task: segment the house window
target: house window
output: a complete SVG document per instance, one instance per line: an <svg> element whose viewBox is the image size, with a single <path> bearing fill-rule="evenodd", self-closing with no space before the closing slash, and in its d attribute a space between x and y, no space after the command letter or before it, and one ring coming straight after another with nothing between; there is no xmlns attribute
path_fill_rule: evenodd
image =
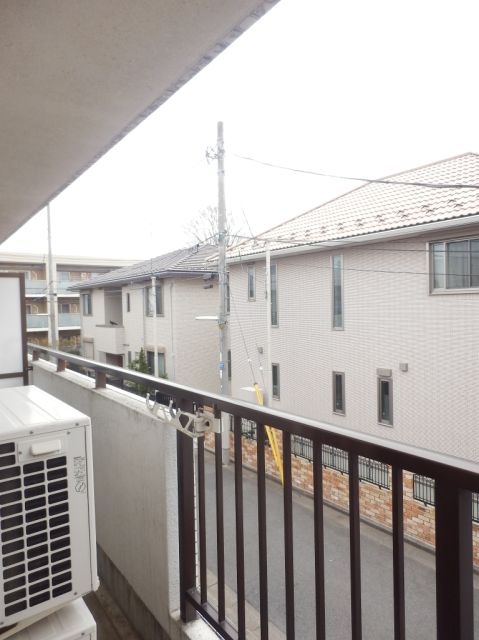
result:
<svg viewBox="0 0 479 640"><path fill-rule="evenodd" d="M59 303L59 313L70 313L71 310L70 305L69 303Z"/></svg>
<svg viewBox="0 0 479 640"><path fill-rule="evenodd" d="M92 294L90 293L84 293L86 294L82 294L82 312L84 316L92 315Z"/></svg>
<svg viewBox="0 0 479 640"><path fill-rule="evenodd" d="M278 326L278 287L277 264L270 265L270 276L271 298L271 326Z"/></svg>
<svg viewBox="0 0 479 640"><path fill-rule="evenodd" d="M232 365L231 350L228 350L227 355L227 376L229 381L231 381L232 377Z"/></svg>
<svg viewBox="0 0 479 640"><path fill-rule="evenodd" d="M273 362L272 367L272 395L274 399L280 399L280 377L279 364Z"/></svg>
<svg viewBox="0 0 479 640"><path fill-rule="evenodd" d="M153 292L153 288L150 286L145 288L145 315L150 316L154 316L153 309L154 299ZM156 315L163 315L163 309L162 286L158 283L155 288L156 290Z"/></svg>
<svg viewBox="0 0 479 640"><path fill-rule="evenodd" d="M157 354L158 358L158 373L159 377L166 377L166 373L165 354L161 352ZM149 367L152 376L155 373L154 368L154 351L147 351L147 363Z"/></svg>
<svg viewBox="0 0 479 640"><path fill-rule="evenodd" d="M332 257L332 295L333 315L332 324L334 329L343 329L343 285L342 281L343 277L342 256L340 255L336 255Z"/></svg>
<svg viewBox="0 0 479 640"><path fill-rule="evenodd" d="M126 293L126 311L130 313L131 307L130 293Z"/></svg>
<svg viewBox="0 0 479 640"><path fill-rule="evenodd" d="M431 264L431 286L433 290L450 289L458 289L479 288L479 239L473 239L469 240L457 240L445 242L433 243L430 246Z"/></svg>
<svg viewBox="0 0 479 640"><path fill-rule="evenodd" d="M255 265L248 265L247 269L248 287L248 300L255 301Z"/></svg>
<svg viewBox="0 0 479 640"><path fill-rule="evenodd" d="M392 388L392 381L390 378L378 377L378 420L380 424L392 426L393 422Z"/></svg>
<svg viewBox="0 0 479 640"><path fill-rule="evenodd" d="M226 313L230 313L230 304L231 300L230 299L231 295L230 290L230 274L226 272Z"/></svg>
<svg viewBox="0 0 479 640"><path fill-rule="evenodd" d="M340 414L345 414L345 388L344 373L333 372L333 412Z"/></svg>

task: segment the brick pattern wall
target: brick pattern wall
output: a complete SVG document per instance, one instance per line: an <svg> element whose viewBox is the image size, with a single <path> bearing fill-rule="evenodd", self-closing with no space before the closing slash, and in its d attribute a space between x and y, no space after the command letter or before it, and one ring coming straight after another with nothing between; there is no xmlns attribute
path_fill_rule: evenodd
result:
<svg viewBox="0 0 479 640"><path fill-rule="evenodd" d="M413 473L404 472L404 531L409 540L432 546L435 544L435 508L413 499ZM392 530L392 491L366 482L360 482L360 511L363 519L388 530ZM349 476L333 469L323 467L323 496L326 503L339 508L347 510L349 502ZM292 485L309 494L313 495L313 464L303 458L292 456ZM256 470L256 440L243 438L242 443L243 465ZM267 445L265 459L266 473L279 481L279 473L275 463L271 448ZM473 556L474 564L479 567L479 524L473 522ZM214 451L214 436L209 432L206 436L205 445L209 450ZM231 459L234 455L234 445L233 434L230 435ZM282 453L281 433L276 431L279 448Z"/></svg>

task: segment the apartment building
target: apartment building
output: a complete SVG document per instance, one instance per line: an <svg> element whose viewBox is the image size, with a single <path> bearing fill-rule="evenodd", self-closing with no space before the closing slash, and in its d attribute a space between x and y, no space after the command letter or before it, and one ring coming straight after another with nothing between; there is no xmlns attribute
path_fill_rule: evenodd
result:
<svg viewBox="0 0 479 640"><path fill-rule="evenodd" d="M141 349L145 351L151 372L155 372L155 352L157 356L157 371L159 375L181 383L214 391L218 391L218 326L215 320L218 308L217 267L213 258L218 250L212 246L196 246L191 248L177 250L155 258L74 284L71 289L81 294L82 351L84 356L98 361L125 367L137 358Z"/></svg>
<svg viewBox="0 0 479 640"><path fill-rule="evenodd" d="M53 256L53 289L57 303L54 308L58 344L61 349L80 347L80 300L79 293L68 290L72 283L85 281L96 275L108 272L119 267L133 264L133 260L125 260L64 256ZM48 287L49 280L47 255L41 254L0 253L0 270L25 273L26 319L28 342L46 346L52 342L49 314Z"/></svg>
<svg viewBox="0 0 479 640"><path fill-rule="evenodd" d="M371 182L299 216L229 251L229 285L235 313L230 313L232 395L247 398L253 379L264 387L269 406L316 419L330 425L479 461L479 443L477 434L479 359L479 155L469 153L390 177L384 182ZM270 294L267 302L266 263L270 259Z"/></svg>

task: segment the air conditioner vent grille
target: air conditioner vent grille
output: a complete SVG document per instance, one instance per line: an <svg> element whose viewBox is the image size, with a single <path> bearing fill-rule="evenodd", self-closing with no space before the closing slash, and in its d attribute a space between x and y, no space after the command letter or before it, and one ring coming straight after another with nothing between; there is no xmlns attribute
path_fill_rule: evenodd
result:
<svg viewBox="0 0 479 640"><path fill-rule="evenodd" d="M72 591L70 520L68 497L67 458L63 456L17 465L16 443L2 443L0 447L0 530L3 572L5 617L10 616Z"/></svg>

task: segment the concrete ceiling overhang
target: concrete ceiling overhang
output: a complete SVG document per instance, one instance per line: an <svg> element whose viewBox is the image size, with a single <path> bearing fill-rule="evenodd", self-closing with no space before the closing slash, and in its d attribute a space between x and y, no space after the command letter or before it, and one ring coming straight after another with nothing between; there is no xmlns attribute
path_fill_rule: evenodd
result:
<svg viewBox="0 0 479 640"><path fill-rule="evenodd" d="M273 5L277 0L3 0L0 4L0 243L8 237L194 75Z"/></svg>

